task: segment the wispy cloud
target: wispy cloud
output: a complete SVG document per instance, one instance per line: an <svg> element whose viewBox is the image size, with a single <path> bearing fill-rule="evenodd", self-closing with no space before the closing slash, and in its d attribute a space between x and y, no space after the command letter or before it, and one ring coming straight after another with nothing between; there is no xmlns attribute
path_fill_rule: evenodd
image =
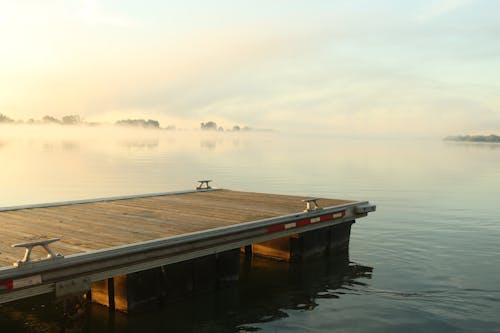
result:
<svg viewBox="0 0 500 333"><path fill-rule="evenodd" d="M99 6L98 1L94 0L82 0L78 15L83 22L87 24L94 25L101 25L117 27L133 27L137 25L138 21L131 18L123 15L119 15L115 13L107 13Z"/></svg>
<svg viewBox="0 0 500 333"><path fill-rule="evenodd" d="M475 0L435 0L431 5L424 8L418 15L417 20L422 22L434 19L446 14L447 14L472 3Z"/></svg>

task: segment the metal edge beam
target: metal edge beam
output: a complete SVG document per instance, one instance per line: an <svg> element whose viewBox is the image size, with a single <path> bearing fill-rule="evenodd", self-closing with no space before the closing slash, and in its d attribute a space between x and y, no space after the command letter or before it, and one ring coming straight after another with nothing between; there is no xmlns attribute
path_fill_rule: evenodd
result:
<svg viewBox="0 0 500 333"><path fill-rule="evenodd" d="M22 289L16 290L6 293L0 294L0 304L6 303L35 296L45 294L51 293L55 291L55 283L47 283L49 284L44 284Z"/></svg>

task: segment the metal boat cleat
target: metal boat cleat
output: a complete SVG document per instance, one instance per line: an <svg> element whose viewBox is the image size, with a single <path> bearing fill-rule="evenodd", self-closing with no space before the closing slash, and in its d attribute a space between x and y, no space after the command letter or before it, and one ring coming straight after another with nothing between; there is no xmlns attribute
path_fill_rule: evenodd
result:
<svg viewBox="0 0 500 333"><path fill-rule="evenodd" d="M52 262L56 260L60 260L64 258L63 254L57 253L57 254L50 248L49 244L53 243L60 240L60 238L54 238L50 239L44 239L30 242L20 243L12 245L12 247L25 248L25 253L23 259L16 261L18 262L13 263L14 267L20 268L28 266L30 267L37 263L44 262ZM43 248L47 253L46 259L41 259L43 258L32 260L31 255L33 248L39 246Z"/></svg>

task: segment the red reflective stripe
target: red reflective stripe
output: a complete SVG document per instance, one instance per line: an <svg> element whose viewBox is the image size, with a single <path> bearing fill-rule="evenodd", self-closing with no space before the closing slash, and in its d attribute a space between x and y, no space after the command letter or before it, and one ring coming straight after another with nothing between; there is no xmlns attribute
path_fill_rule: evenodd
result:
<svg viewBox="0 0 500 333"><path fill-rule="evenodd" d="M1 282L0 283L0 287L4 286L5 287L7 288L5 289L12 290L13 288L13 280L7 280L9 281Z"/></svg>
<svg viewBox="0 0 500 333"><path fill-rule="evenodd" d="M327 215L320 216L320 222L326 221L327 220L331 220L333 216L334 215L329 214Z"/></svg>
<svg viewBox="0 0 500 333"><path fill-rule="evenodd" d="M278 225L274 226L268 227L268 232L271 233L273 232L285 230L285 226L283 225Z"/></svg>
<svg viewBox="0 0 500 333"><path fill-rule="evenodd" d="M296 222L296 225L297 227L307 225L311 223L310 219L302 219L304 220L300 220Z"/></svg>

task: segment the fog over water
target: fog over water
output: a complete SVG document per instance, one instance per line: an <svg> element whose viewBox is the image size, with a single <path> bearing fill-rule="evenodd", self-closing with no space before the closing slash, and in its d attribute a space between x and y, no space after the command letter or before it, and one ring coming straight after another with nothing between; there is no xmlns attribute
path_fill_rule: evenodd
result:
<svg viewBox="0 0 500 333"><path fill-rule="evenodd" d="M264 332L329 332L333 331L370 332L428 331L439 332L498 332L500 300L498 281L500 270L498 187L500 183L500 145L446 142L438 140L369 140L322 135L300 136L280 132L248 133L148 130L135 130L115 128L29 127L2 127L0 131L0 159L2 163L0 206L5 206L132 194L170 191L194 188L198 179L213 179L216 187L241 190L365 200L377 204L377 211L353 225L349 258L322 257L300 265L255 261L241 268L242 279L237 286L214 293L195 295L186 301L168 305L146 314L127 317L120 314L109 318L106 309L92 305L88 321L81 327L87 332L175 330L189 332L247 332L257 330ZM56 331L62 328L57 304L42 299L39 303L0 306L0 329L12 332L42 331L48 327Z"/></svg>
<svg viewBox="0 0 500 333"><path fill-rule="evenodd" d="M252 127L299 131L305 128L339 135L410 136L435 136L494 133L500 127L500 86L495 69L500 67L498 33L500 24L496 14L500 9L499 2L484 0L425 0L405 2L395 0L367 1L303 1L254 3L218 0L208 3L190 0L164 2L151 0L147 7L132 1L110 0L105 3L93 0L54 1L49 4L31 0L26 2L5 1L0 4L0 38L3 42L0 63L0 111L13 119L39 119L48 114L59 118L68 114L78 114L88 121L111 122L126 118L154 118L163 124L186 128L197 127L200 121L213 120L225 127L240 123Z"/></svg>

